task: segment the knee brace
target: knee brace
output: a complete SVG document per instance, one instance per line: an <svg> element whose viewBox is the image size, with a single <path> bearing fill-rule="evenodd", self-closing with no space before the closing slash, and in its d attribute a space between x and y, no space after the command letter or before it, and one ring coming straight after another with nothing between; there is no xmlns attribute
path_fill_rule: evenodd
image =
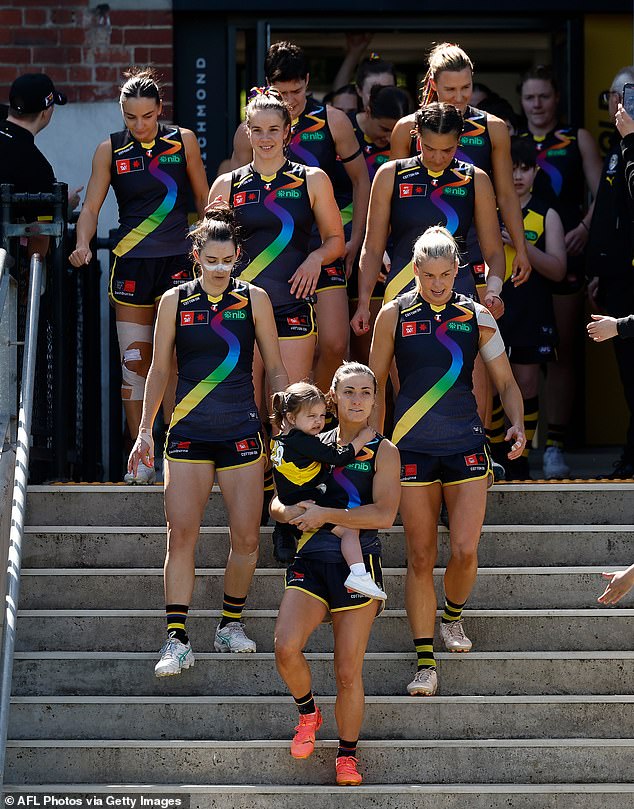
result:
<svg viewBox="0 0 634 809"><path fill-rule="evenodd" d="M128 363L141 361L143 356L138 344L148 344L151 352L152 334L152 326L123 321L116 323L120 350L122 355L122 390L130 393L123 398L130 401L142 401L144 393L146 379L128 366Z"/></svg>

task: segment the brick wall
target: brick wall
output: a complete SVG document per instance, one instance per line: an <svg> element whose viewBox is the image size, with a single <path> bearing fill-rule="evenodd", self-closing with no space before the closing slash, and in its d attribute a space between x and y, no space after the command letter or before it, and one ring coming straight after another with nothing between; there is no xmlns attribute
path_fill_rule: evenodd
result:
<svg viewBox="0 0 634 809"><path fill-rule="evenodd" d="M162 79L165 105L164 118L171 118L173 103L173 18L171 10L159 9L122 10L99 6L96 0L67 0L63 4L57 0L19 0L18 4L0 6L0 103L7 103L10 83L22 72L44 72L50 75L56 86L68 95L69 102L113 101L117 99L123 71L131 65L153 65Z"/></svg>

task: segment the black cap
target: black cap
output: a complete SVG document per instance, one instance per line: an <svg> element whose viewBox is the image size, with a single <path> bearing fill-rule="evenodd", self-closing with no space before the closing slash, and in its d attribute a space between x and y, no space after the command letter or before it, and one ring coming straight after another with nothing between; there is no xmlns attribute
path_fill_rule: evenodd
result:
<svg viewBox="0 0 634 809"><path fill-rule="evenodd" d="M33 73L20 76L12 84L9 95L10 107L20 113L34 113L42 111L55 104L62 105L67 104L67 97L56 90L50 77L43 73Z"/></svg>

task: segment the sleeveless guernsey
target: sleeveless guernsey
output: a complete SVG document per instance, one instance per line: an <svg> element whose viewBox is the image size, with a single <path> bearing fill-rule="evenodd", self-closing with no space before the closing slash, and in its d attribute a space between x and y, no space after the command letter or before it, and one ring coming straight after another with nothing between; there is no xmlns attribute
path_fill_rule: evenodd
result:
<svg viewBox="0 0 634 809"><path fill-rule="evenodd" d="M346 466L334 468L326 486L326 491L320 500L320 505L333 508L350 508L373 503L373 482L376 465L376 455L383 436L377 435L361 449L354 460ZM315 532L304 532L299 540L297 552L299 556L318 559L325 562L339 562L343 560L341 552L341 540L323 526ZM381 550L380 542L376 529L360 529L360 539L361 547L364 554L378 554ZM319 435L323 442L333 444L337 441L337 429Z"/></svg>
<svg viewBox="0 0 634 809"><path fill-rule="evenodd" d="M232 172L230 199L238 222L240 226L244 252L248 265L240 272L240 279L254 283L267 291L276 313L297 306L297 300L290 292L289 279L309 254L309 242L314 221L307 185L305 166L288 161L272 178L259 175L250 164Z"/></svg>
<svg viewBox="0 0 634 809"><path fill-rule="evenodd" d="M116 233L117 243L112 252L118 257L153 258L185 254L189 252L187 212L187 195L189 191L186 156L179 127L160 124L153 144L142 144L134 139L127 129L110 135L112 149L111 172L111 185L116 196L119 212L119 226Z"/></svg>
<svg viewBox="0 0 634 809"><path fill-rule="evenodd" d="M430 226L441 225L447 228L457 241L461 250L465 250L467 233L474 216L475 195L474 172L473 166L454 159L448 168L439 175L428 171L422 164L420 157L396 160L391 206L392 267L388 279L384 301L388 302L414 286L412 263L413 246L418 237ZM475 291L470 269L461 267L456 282L462 286L470 283Z"/></svg>
<svg viewBox="0 0 634 809"><path fill-rule="evenodd" d="M176 317L176 336L175 340L178 374L175 408L169 428L193 440L204 441L226 441L259 431L260 421L255 403L252 372L255 332L249 284L232 277L226 291L216 298L208 295L197 278L177 288L179 296Z"/></svg>
<svg viewBox="0 0 634 809"><path fill-rule="evenodd" d="M544 353L550 356L552 347L557 344L551 285L548 280L534 270L525 283L518 287L509 282L504 285L503 295L505 303L505 312L499 323L501 333L507 346L516 347L544 347ZM528 242L543 251L545 247L545 218L550 206L547 202L534 196L522 210L525 236ZM506 279L510 278L515 249L505 244L506 270Z"/></svg>
<svg viewBox="0 0 634 809"><path fill-rule="evenodd" d="M454 292L450 301L443 306L435 306L427 302L414 290L398 297L399 314L394 339L394 353L401 386L395 404L393 441L399 449L440 456L472 450L477 442L483 440L484 431L478 415L473 389L473 366L479 350L479 334L476 305L472 300Z"/></svg>
<svg viewBox="0 0 634 809"><path fill-rule="evenodd" d="M540 170L537 174L533 188L535 195L551 204L560 215L566 232L578 225L582 212L584 193L584 183L583 162L578 143L578 127L565 127L550 132L542 137L536 137L526 130L521 136L533 139L537 152L537 164Z"/></svg>

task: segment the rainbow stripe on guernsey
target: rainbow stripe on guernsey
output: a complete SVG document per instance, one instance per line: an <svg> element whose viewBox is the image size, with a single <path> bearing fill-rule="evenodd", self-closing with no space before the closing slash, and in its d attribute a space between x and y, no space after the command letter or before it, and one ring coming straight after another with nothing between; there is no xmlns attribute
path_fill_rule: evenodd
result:
<svg viewBox="0 0 634 809"><path fill-rule="evenodd" d="M361 505L361 498L358 490L350 480L345 476L345 467L334 467L332 474L335 481L346 493L348 498L347 508L353 508ZM374 452L365 446L356 456L354 463L359 462L368 461L372 459Z"/></svg>
<svg viewBox="0 0 634 809"><path fill-rule="evenodd" d="M464 120L464 126L471 124L472 129L469 131L463 131L461 137L478 137L483 135L486 131L486 127L468 118ZM455 155L456 159L457 159L470 164L474 163L473 158L463 152L459 145Z"/></svg>
<svg viewBox="0 0 634 809"><path fill-rule="evenodd" d="M292 182L285 185L268 193L264 200L264 206L281 221L282 225L280 230L274 241L257 255L240 275L241 279L250 282L268 267L280 255L290 242L294 231L294 221L290 213L278 204L275 200L278 191L296 188L302 185L304 181L290 172L284 172L284 176L291 178Z"/></svg>
<svg viewBox="0 0 634 809"><path fill-rule="evenodd" d="M448 183L441 187L435 189L430 196L431 202L442 212L446 219L446 229L453 235L456 231L459 225L459 219L454 209L443 197L444 189L463 186L470 182L470 177L461 173L456 169L452 169L452 173L459 178L457 182Z"/></svg>
<svg viewBox="0 0 634 809"><path fill-rule="evenodd" d="M340 209L340 213L343 226L344 226L351 222L353 215L353 203L351 203L344 207L345 208Z"/></svg>
<svg viewBox="0 0 634 809"><path fill-rule="evenodd" d="M159 156L177 154L182 148L182 143L169 139L173 132L160 138L172 147L152 158L148 167L151 174L166 186L167 192L159 207L147 218L127 234L114 248L113 253L120 257L124 255L136 246L151 233L158 228L173 209L177 200L178 188L176 182L169 174L159 168Z"/></svg>
<svg viewBox="0 0 634 809"><path fill-rule="evenodd" d="M572 139L561 130L557 130L554 134L558 142L542 150L538 150L537 155L537 165L550 179L553 190L558 197L561 193L563 182L563 177L560 171L553 165L548 162L548 156L550 152L555 151L563 150L572 144Z"/></svg>
<svg viewBox="0 0 634 809"><path fill-rule="evenodd" d="M459 224L459 219L455 211L443 198L443 189L449 187L458 187L469 183L470 177L461 173L456 169L451 170L460 180L446 184L434 190L429 197L431 201L442 213L446 219L446 227L452 235L456 232ZM384 296L384 303L388 303L398 295L410 284L414 277L413 270L413 263L411 259L387 284Z"/></svg>
<svg viewBox="0 0 634 809"><path fill-rule="evenodd" d="M226 379L236 367L240 353L240 344L238 338L222 325L223 317L223 312L242 309L248 305L248 299L233 290L230 294L237 298L237 302L226 308L211 319L210 325L216 334L228 344L228 352L225 358L209 375L194 386L180 401L175 408L170 425L170 430L197 406L220 384Z"/></svg>
<svg viewBox="0 0 634 809"><path fill-rule="evenodd" d="M447 333L449 323L456 322L465 322L473 318L473 312L457 304L453 304L465 314L450 319L437 328L435 334L437 340L451 353L451 365L445 374L419 399L406 411L395 426L392 440L398 446L399 442L450 389L455 383L463 367L463 354L460 347Z"/></svg>
<svg viewBox="0 0 634 809"><path fill-rule="evenodd" d="M317 159L311 152L300 145L301 141L301 135L305 133L310 133L318 131L325 126L325 119L320 119L315 116L325 111L325 107L321 106L312 111L315 114L306 114L305 117L315 122L314 124L294 133L291 138L289 149L292 154L297 157L296 161L308 166L319 167L319 163Z"/></svg>

